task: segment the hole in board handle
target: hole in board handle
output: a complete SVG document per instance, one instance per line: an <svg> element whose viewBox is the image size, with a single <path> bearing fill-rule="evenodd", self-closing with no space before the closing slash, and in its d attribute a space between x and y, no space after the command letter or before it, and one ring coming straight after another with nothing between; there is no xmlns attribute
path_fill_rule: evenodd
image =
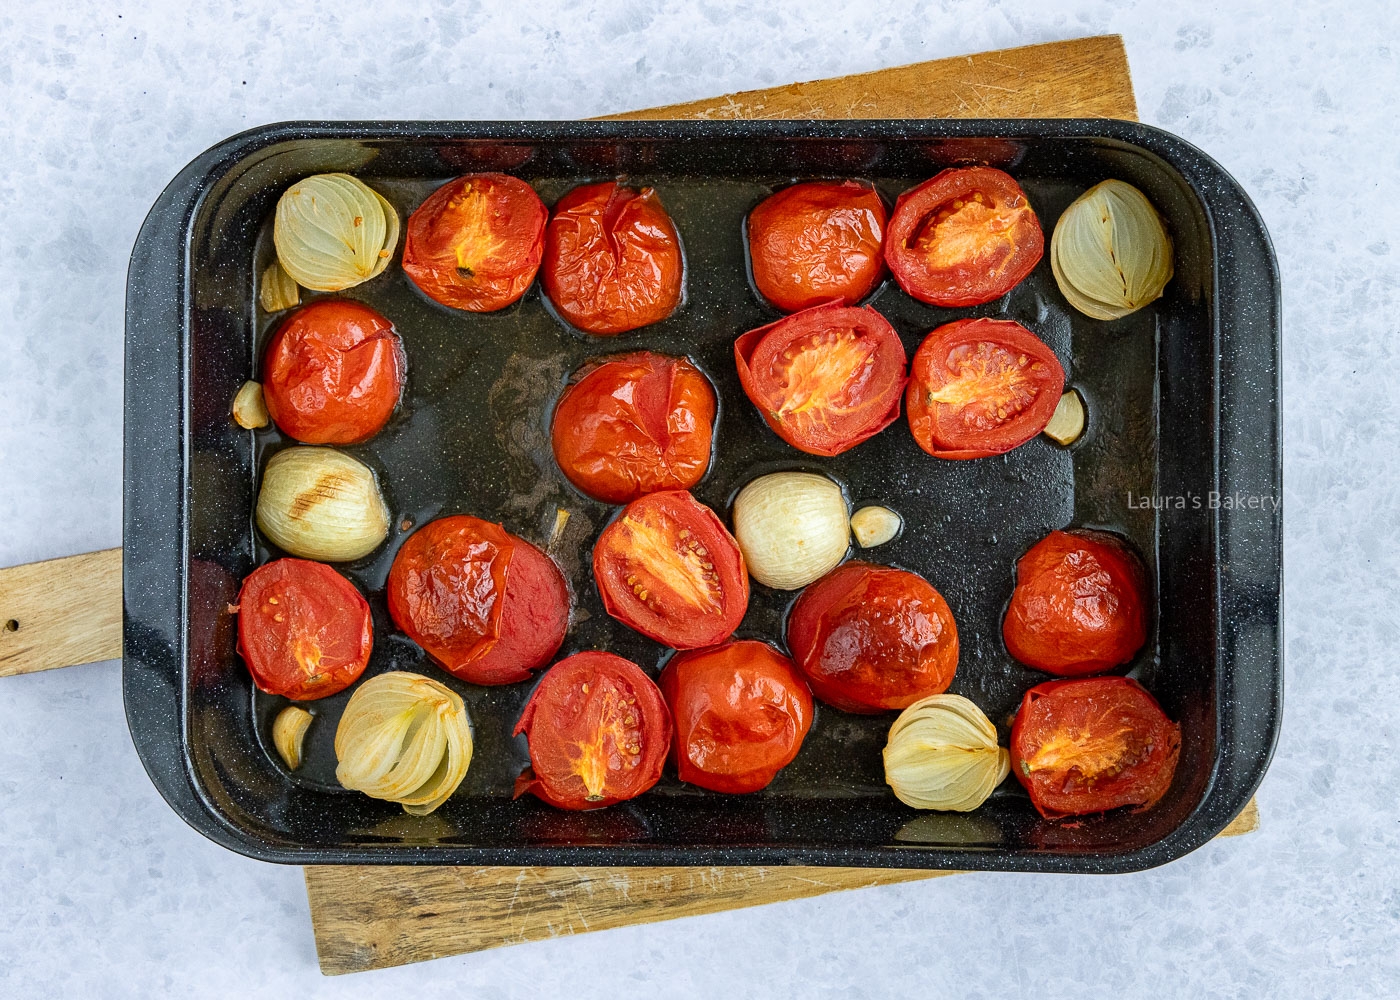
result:
<svg viewBox="0 0 1400 1000"><path fill-rule="evenodd" d="M19 624L17 620L13 619L5 620L3 627L6 632L16 632L19 628Z"/></svg>

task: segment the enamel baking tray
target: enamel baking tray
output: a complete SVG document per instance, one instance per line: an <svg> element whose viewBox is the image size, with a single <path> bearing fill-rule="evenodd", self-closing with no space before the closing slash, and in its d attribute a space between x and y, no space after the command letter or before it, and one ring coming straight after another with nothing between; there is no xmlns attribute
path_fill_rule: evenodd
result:
<svg viewBox="0 0 1400 1000"><path fill-rule="evenodd" d="M134 246L126 298L124 695L133 742L156 787L186 821L223 846L271 862L509 865L812 865L1103 872L1138 870L1178 858L1217 834L1245 804L1261 779L1276 739L1282 697L1278 275L1266 231L1245 193L1214 161L1178 138L1139 124L1098 119L834 122L290 123L259 128L228 139L197 158L159 196ZM879 501L904 515L904 534L864 557L920 572L944 594L956 616L963 652L952 690L978 702L1005 736L1022 692L1048 678L1011 660L999 634L1016 558L1050 530L1075 524L1123 533L1145 557L1155 590L1150 641L1128 669L1183 727L1176 782L1157 807L1057 823L1040 820L1014 778L973 814L918 812L899 803L884 785L880 752L893 714L865 718L822 707L798 758L762 793L727 797L680 784L671 770L644 796L604 810L570 814L510 793L527 751L509 732L534 683L483 689L451 679L391 625L382 586L403 530L367 559L340 567L370 598L377 636L368 676L390 669L422 670L463 694L474 726L476 753L462 788L435 814L419 818L335 785L332 739L347 693L317 702L302 769L290 774L270 747L270 722L285 702L256 692L236 653L232 602L243 576L276 553L250 520L260 468L286 441L272 428L250 434L230 421L230 403L278 321L256 307L256 276L273 258L270 218L279 193L311 172L350 171L380 190L405 217L441 181L480 169L505 171L530 181L549 205L574 184L617 177L658 188L686 249L686 299L669 320L614 339L592 339L564 326L534 287L520 303L493 315L453 312L422 297L397 267L345 294L375 306L398 326L408 354L405 402L383 433L350 451L378 472L397 527L452 513L475 513L542 544L560 506L574 513L557 554L577 598L562 653L609 648L655 673L667 651L605 615L588 571L591 545L614 510L577 494L552 464L547 417L568 375L590 357L639 348L688 355L712 378L721 401L713 466L694 494L725 515L734 492L756 474L782 469L817 469L839 480L855 505ZM1176 246L1176 273L1162 300L1110 324L1075 314L1057 291L1047 260L1005 298L971 309L942 309L914 301L888 279L869 300L898 329L910 356L928 330L959 316L1009 317L1031 328L1055 350L1088 405L1089 430L1068 450L1040 437L1002 457L940 462L916 449L904 420L833 460L804 455L780 442L741 392L731 355L734 338L775 318L750 286L741 231L746 213L772 190L800 178L867 177L889 199L945 167L976 162L1003 167L1023 184L1047 234L1072 198L1108 176L1137 184L1165 214ZM757 586L738 636L778 641L791 596Z"/></svg>

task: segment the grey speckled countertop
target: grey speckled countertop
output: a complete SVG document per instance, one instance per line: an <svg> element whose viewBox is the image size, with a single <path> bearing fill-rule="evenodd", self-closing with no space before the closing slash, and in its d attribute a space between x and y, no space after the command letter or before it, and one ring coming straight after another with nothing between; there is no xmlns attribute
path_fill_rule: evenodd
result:
<svg viewBox="0 0 1400 1000"><path fill-rule="evenodd" d="M166 180L205 146L251 125L288 118L578 117L1005 46L1107 32L1125 35L1143 120L1177 132L1219 158L1256 198L1276 242L1284 281L1288 696L1282 743L1259 795L1263 829L1148 873L1113 878L969 875L553 941L331 981L317 974L301 871L249 862L207 842L176 819L148 782L126 737L115 662L0 681L0 994L6 997L297 996L554 996L1051 997L1066 996L1375 997L1399 995L1400 677L1400 407L1394 366L1400 365L1400 148L1394 121L1400 101L1400 7L1389 0L1192 2L760 3L321 3L137 4L56 1L10 5L0 17L0 128L6 164L0 179L0 524L0 566L119 544L123 297L126 256L145 211Z"/></svg>

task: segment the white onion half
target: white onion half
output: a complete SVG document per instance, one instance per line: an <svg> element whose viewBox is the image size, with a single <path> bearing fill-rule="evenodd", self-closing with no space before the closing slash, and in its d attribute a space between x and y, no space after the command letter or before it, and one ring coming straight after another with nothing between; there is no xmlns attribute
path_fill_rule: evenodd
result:
<svg viewBox="0 0 1400 1000"><path fill-rule="evenodd" d="M1010 772L1010 752L998 745L996 730L985 714L971 701L959 695L939 694L922 699L906 708L892 725L884 752L886 779L898 798L914 808L966 812L978 808Z"/></svg>
<svg viewBox="0 0 1400 1000"><path fill-rule="evenodd" d="M1074 201L1059 218L1052 237L1050 251L1052 271L1063 295L1075 309L1095 319L1112 320L1128 315L1161 296L1173 273L1173 245L1160 215L1142 192L1126 182L1110 179L1095 185Z"/></svg>
<svg viewBox="0 0 1400 1000"><path fill-rule="evenodd" d="M274 220L274 240L280 265L301 286L315 290L338 291L357 285L381 273L387 267L398 241L400 223L397 213L383 197L353 176L341 173L316 174L289 187L278 200Z"/></svg>
<svg viewBox="0 0 1400 1000"><path fill-rule="evenodd" d="M735 536L752 577L763 585L782 590L797 590L820 578L841 562L849 548L850 527L846 502L838 485L825 476L798 472L780 472L759 477L745 486L734 502Z"/></svg>

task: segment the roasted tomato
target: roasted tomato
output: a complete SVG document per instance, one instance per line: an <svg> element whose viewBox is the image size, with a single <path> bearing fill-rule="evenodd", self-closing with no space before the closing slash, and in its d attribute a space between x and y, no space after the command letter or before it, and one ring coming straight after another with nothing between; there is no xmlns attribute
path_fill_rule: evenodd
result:
<svg viewBox="0 0 1400 1000"><path fill-rule="evenodd" d="M923 697L944 692L951 684L958 662L958 637L953 615L945 600L926 580L908 571L849 561L806 588L790 610L786 637L794 659L820 700L846 711L869 714L904 708Z"/></svg>
<svg viewBox="0 0 1400 1000"><path fill-rule="evenodd" d="M532 283L542 260L547 209L528 183L500 173L479 173L460 177L440 187L417 208L407 221L403 269L424 294L449 307L477 312L501 309L520 299Z"/></svg>
<svg viewBox="0 0 1400 1000"><path fill-rule="evenodd" d="M1032 688L1025 695L1013 725L1010 742L1013 772L1029 793L1035 808L1046 818L1095 813L1126 805L1149 807L1158 802L1170 787L1179 755L1180 729L1166 717L1156 700L1136 682L1123 676L1051 681Z"/></svg>
<svg viewBox="0 0 1400 1000"><path fill-rule="evenodd" d="M987 302L1001 297L1031 273L1043 253L1043 235L1036 216L1017 182L1003 171L989 167L947 169L898 198L885 242L885 260L900 286L913 297L938 306L961 307Z"/></svg>
<svg viewBox="0 0 1400 1000"><path fill-rule="evenodd" d="M1108 533L1085 531L1053 531L1018 560L1016 585L1003 624L1003 637L1012 656L1031 667L1061 676L1074 676L1104 671L1130 661L1147 640L1146 575L1139 557L1123 542Z"/></svg>
<svg viewBox="0 0 1400 1000"><path fill-rule="evenodd" d="M445 669L465 681L486 685L511 683L526 679L553 656L562 642L568 624L569 596L562 574L545 553L495 524L465 515L436 519L412 534L394 558L387 585L389 611L395 623Z"/></svg>
<svg viewBox="0 0 1400 1000"><path fill-rule="evenodd" d="M670 744L671 719L658 686L634 663L607 652L584 652L565 658L547 671L527 703L513 733L527 735L531 765L516 781L515 796L529 792L555 807L575 810L599 808L641 795L659 780Z"/></svg>
<svg viewBox="0 0 1400 1000"><path fill-rule="evenodd" d="M657 322L669 316L681 300L683 255L677 231L652 188L637 190L609 182L576 188L559 200L547 227L543 279L546 294L565 320L590 334L611 336Z"/></svg>
<svg viewBox="0 0 1400 1000"><path fill-rule="evenodd" d="M1064 390L1064 372L1054 353L1032 333L1013 321L964 318L933 330L917 350L912 363L906 403L909 426L918 445L932 456L950 459L969 459L1005 453L1032 438L1047 426Z"/></svg>
<svg viewBox="0 0 1400 1000"><path fill-rule="evenodd" d="M790 659L759 641L735 641L715 648L679 653L668 662L658 682L673 717L676 737L672 749L681 780L718 792L743 793L765 788L779 771L795 758L813 719L813 700L807 685Z"/></svg>
<svg viewBox="0 0 1400 1000"><path fill-rule="evenodd" d="M355 587L334 569L321 563L285 557L259 567L244 580L238 598L238 647L259 689L295 700L317 699L340 692L360 677L370 658L373 636L370 607Z"/></svg>
<svg viewBox="0 0 1400 1000"><path fill-rule="evenodd" d="M552 418L552 445L555 458L567 478L584 493L608 503L624 504L648 492L691 488L703 477L709 465L716 396L708 380L688 360L643 351L591 363L580 371L560 399Z"/></svg>
<svg viewBox="0 0 1400 1000"><path fill-rule="evenodd" d="M811 308L742 335L735 343L735 359L742 386L769 426L785 441L806 453L835 456L878 433L898 418L901 393L904 387L906 355L898 335L884 317L871 308L846 307L833 303Z"/></svg>
<svg viewBox="0 0 1400 1000"><path fill-rule="evenodd" d="M868 184L846 181L800 183L782 190L761 202L749 215L747 229L753 279L760 293L779 310L792 312L840 299L847 306L856 304L871 292L884 274L882 247L887 215L879 194Z"/></svg>
<svg viewBox="0 0 1400 1000"><path fill-rule="evenodd" d="M653 493L631 502L601 534L593 551L593 571L606 611L615 618L652 639L680 650L715 645L734 632L746 612L749 593L748 571L736 542L713 511L682 490Z"/></svg>
<svg viewBox="0 0 1400 1000"><path fill-rule="evenodd" d="M383 427L398 403L403 386L405 366L403 348L392 324L374 309L350 300L320 300L296 311L282 323L266 350L263 368L263 393L269 414L283 432L301 442L316 444L348 444L368 439Z"/></svg>

